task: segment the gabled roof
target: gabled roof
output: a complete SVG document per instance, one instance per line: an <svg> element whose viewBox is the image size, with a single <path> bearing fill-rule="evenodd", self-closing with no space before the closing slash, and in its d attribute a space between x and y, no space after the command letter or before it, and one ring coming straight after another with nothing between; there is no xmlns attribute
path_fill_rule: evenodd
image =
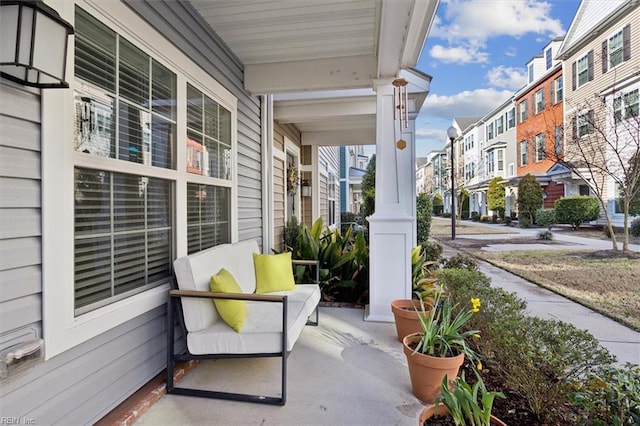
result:
<svg viewBox="0 0 640 426"><path fill-rule="evenodd" d="M465 130L479 121L482 117L455 117L454 120L460 128L460 130L464 132Z"/></svg>
<svg viewBox="0 0 640 426"><path fill-rule="evenodd" d="M419 168L423 166L429 162L430 158L428 157L420 157L416 158L417 167Z"/></svg>
<svg viewBox="0 0 640 426"><path fill-rule="evenodd" d="M629 13L631 9L636 8L640 5L640 0L583 0L580 5L566 35L557 57L564 60L587 44L600 34L600 32L612 22Z"/></svg>

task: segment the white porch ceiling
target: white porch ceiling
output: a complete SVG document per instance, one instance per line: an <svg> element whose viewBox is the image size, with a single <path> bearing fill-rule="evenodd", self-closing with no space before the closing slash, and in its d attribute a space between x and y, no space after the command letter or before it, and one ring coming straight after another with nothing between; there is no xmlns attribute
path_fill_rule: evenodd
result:
<svg viewBox="0 0 640 426"><path fill-rule="evenodd" d="M193 7L224 41L245 66L245 88L255 95L274 94L275 120L295 124L302 133L304 144L342 144L345 138L351 145L363 140L375 144L375 94L372 89L375 80L396 78L401 70L415 67L434 17L439 0L189 0ZM417 98L420 107L428 89L428 83L423 94Z"/></svg>

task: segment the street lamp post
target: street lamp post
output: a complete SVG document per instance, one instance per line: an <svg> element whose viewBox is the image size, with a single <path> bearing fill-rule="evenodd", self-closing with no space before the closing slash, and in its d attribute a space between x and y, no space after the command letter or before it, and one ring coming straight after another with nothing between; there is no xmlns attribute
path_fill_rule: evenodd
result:
<svg viewBox="0 0 640 426"><path fill-rule="evenodd" d="M453 125L447 129L447 134L450 140L451 146L451 239L455 240L456 235L455 224L455 218L456 214L455 207L455 172L454 149L454 140L458 137L458 133L457 129Z"/></svg>

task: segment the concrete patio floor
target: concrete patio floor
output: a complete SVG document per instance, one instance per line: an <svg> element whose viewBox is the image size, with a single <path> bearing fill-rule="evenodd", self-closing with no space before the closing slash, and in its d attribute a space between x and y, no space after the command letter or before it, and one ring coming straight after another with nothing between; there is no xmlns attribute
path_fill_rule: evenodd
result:
<svg viewBox="0 0 640 426"><path fill-rule="evenodd" d="M412 394L407 366L401 343L396 340L395 324L363 322L363 310L351 308L320 307L320 326L305 328L288 359L288 383L287 402L285 407L170 395L165 395L136 420L136 425L256 425L300 426L305 425L416 425L420 411L425 406ZM252 359L219 360L202 362L186 375L180 385L201 386L222 385L225 390L272 394L279 391L280 360L276 358L256 358Z"/></svg>

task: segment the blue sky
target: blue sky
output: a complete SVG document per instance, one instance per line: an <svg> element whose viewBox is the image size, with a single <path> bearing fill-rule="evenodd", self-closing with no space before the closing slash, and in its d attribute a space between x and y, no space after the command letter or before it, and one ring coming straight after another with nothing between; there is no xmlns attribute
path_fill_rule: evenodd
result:
<svg viewBox="0 0 640 426"><path fill-rule="evenodd" d="M536 55L540 54L547 43L555 37L565 35L579 6L580 0L441 0L436 17L422 52L417 68L433 77L429 94L416 121L416 157L422 157L432 150L441 149L446 142L446 131L454 117L485 116L526 83L526 63Z"/></svg>

